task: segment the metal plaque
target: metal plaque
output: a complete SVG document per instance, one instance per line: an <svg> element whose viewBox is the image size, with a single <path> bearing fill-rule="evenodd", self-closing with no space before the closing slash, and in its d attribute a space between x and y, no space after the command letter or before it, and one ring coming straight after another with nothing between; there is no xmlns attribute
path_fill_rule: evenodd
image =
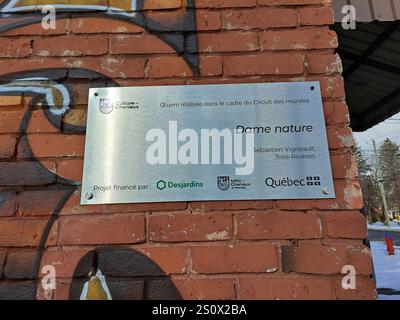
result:
<svg viewBox="0 0 400 320"><path fill-rule="evenodd" d="M285 199L326 199L335 197L319 83L315 82L208 85L109 88L90 89L89 95L88 118L81 204L131 203L214 200Z"/></svg>

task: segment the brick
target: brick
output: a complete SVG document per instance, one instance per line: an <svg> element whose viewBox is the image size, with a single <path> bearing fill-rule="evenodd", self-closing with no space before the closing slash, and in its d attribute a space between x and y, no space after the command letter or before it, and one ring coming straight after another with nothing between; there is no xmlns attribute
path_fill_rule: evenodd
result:
<svg viewBox="0 0 400 320"><path fill-rule="evenodd" d="M131 216L123 215L111 215L109 216L73 217L67 217L61 220L61 244L66 245L95 244L130 244L142 242L145 240L145 233L144 216L140 215Z"/></svg>
<svg viewBox="0 0 400 320"><path fill-rule="evenodd" d="M145 293L147 300L180 300L182 299L181 295L173 283L170 278L161 277L163 278L156 278L147 282L147 292Z"/></svg>
<svg viewBox="0 0 400 320"><path fill-rule="evenodd" d="M330 49L338 47L338 42L336 34L334 31L322 29L306 29L308 30L272 31L267 31L261 34L260 41L262 51L263 50L295 50L318 49Z"/></svg>
<svg viewBox="0 0 400 320"><path fill-rule="evenodd" d="M33 157L38 158L61 157L82 157L84 154L84 147L85 137L82 135L73 135L63 134L31 134L27 136L29 143L29 148L21 146L18 151L18 158L31 158Z"/></svg>
<svg viewBox="0 0 400 320"><path fill-rule="evenodd" d="M193 46L192 44L195 40L195 36L190 36L188 39L188 48L189 52L193 53L198 52L225 52L254 51L258 49L257 34L254 32L237 32L231 31L233 32L207 33L201 33L197 35L198 47Z"/></svg>
<svg viewBox="0 0 400 320"><path fill-rule="evenodd" d="M29 56L31 52L31 39L20 38L18 39L0 38L0 58L9 58L16 57L20 58Z"/></svg>
<svg viewBox="0 0 400 320"><path fill-rule="evenodd" d="M10 134L0 134L0 159L8 159L14 156L17 142L17 139L16 135Z"/></svg>
<svg viewBox="0 0 400 320"><path fill-rule="evenodd" d="M255 7L257 2L256 0L197 0L195 4L196 9L197 8L230 8Z"/></svg>
<svg viewBox="0 0 400 320"><path fill-rule="evenodd" d="M46 115L44 110L35 110L31 112L31 114L27 128L27 133L55 133L60 131L61 127L61 117L53 116L51 120L55 123L50 122Z"/></svg>
<svg viewBox="0 0 400 320"><path fill-rule="evenodd" d="M332 8L331 8L327 6L323 6L325 7L304 7L299 9L300 20L300 24L303 25L309 26L311 25L315 26L320 25L330 25L334 23L334 16Z"/></svg>
<svg viewBox="0 0 400 320"><path fill-rule="evenodd" d="M107 53L108 49L108 38L102 35L97 36L65 36L42 38L36 38L33 42L33 51L35 55L46 57L51 56L80 56L103 55Z"/></svg>
<svg viewBox="0 0 400 320"><path fill-rule="evenodd" d="M85 69L100 73L113 79L120 78L143 78L145 74L144 73L145 59L134 56L126 56L117 58L113 57L97 57L77 57L71 58L63 57L53 58L49 57L43 58L21 59L14 59L0 60L0 74L5 74L29 71L40 69L44 64L47 68L58 69L63 69L52 74L54 78L66 77L66 68L81 69ZM69 72L70 79L78 76L82 78L82 75L75 70Z"/></svg>
<svg viewBox="0 0 400 320"><path fill-rule="evenodd" d="M265 53L263 54L235 56L227 56L223 58L224 69L226 74L229 76L256 75L262 75L269 74L267 75L284 74L302 74L304 71L304 57L300 54L285 54Z"/></svg>
<svg viewBox="0 0 400 320"><path fill-rule="evenodd" d="M76 58L72 60L67 59L63 59L61 62L71 68L75 68L86 69L98 72L108 77L113 79L120 78L143 78L145 75L144 67L145 68L145 58L139 58L133 55L133 56L116 57L112 56L108 57L82 57Z"/></svg>
<svg viewBox="0 0 400 320"><path fill-rule="evenodd" d="M350 122L349 112L348 109L347 104L343 101L339 102L324 102L324 112L326 123L327 125L344 124L348 126Z"/></svg>
<svg viewBox="0 0 400 320"><path fill-rule="evenodd" d="M315 244L304 244L297 247L291 246L286 246L282 248L282 264L285 272L291 272L311 274L323 274L327 275L332 274L341 274L342 268L347 265L351 265L356 268L357 274L370 275L372 271L371 251L366 247L342 246L323 246Z"/></svg>
<svg viewBox="0 0 400 320"><path fill-rule="evenodd" d="M64 159L62 160L58 160L57 163L57 175L60 177L79 183L82 181L83 171L83 159Z"/></svg>
<svg viewBox="0 0 400 320"><path fill-rule="evenodd" d="M303 210L310 210L314 208L314 203L313 201L305 200L277 200L276 203L276 209L287 210L296 210L294 211Z"/></svg>
<svg viewBox="0 0 400 320"><path fill-rule="evenodd" d="M102 248L98 250L97 255L99 267L104 275L116 277L133 277L156 276L161 276L173 274L182 274L186 272L187 257L187 249L183 247L171 248L172 247L164 248L151 247L139 248L136 250L125 248Z"/></svg>
<svg viewBox="0 0 400 320"><path fill-rule="evenodd" d="M0 220L0 230L3 230L0 234L0 246L19 247L38 246L48 221L46 220L35 220L17 219L15 220ZM55 244L57 232L57 224L54 224L48 236L46 244L50 246Z"/></svg>
<svg viewBox="0 0 400 320"><path fill-rule="evenodd" d="M217 201L195 202L190 202L190 208L194 210L201 211L224 211L236 210L259 209L272 209L274 205L274 202L270 200L252 201L254 200L243 200L239 201Z"/></svg>
<svg viewBox="0 0 400 320"><path fill-rule="evenodd" d="M331 76L329 77L311 77L307 78L307 80L314 81L320 81L321 93L323 97L324 98L338 98L342 99L345 95L344 84L343 78L340 76Z"/></svg>
<svg viewBox="0 0 400 320"><path fill-rule="evenodd" d="M56 210L62 202L68 195L71 191L71 189L48 189L29 191L22 192L17 195L16 215L21 216L48 216L53 215Z"/></svg>
<svg viewBox="0 0 400 320"><path fill-rule="evenodd" d="M12 216L15 214L16 200L16 191L7 189L1 190L0 188L0 217Z"/></svg>
<svg viewBox="0 0 400 320"><path fill-rule="evenodd" d="M215 278L209 279L198 279L187 278L183 279L173 279L173 283L174 283L181 294L183 299L188 300L231 300L235 299L235 290L234 283L233 279L219 279Z"/></svg>
<svg viewBox="0 0 400 320"><path fill-rule="evenodd" d="M43 255L41 261L41 269L47 265L53 266L55 268L56 274L57 279L63 278L82 277L87 276L87 273L76 268L79 263L83 257L91 264L94 258L94 250L90 254L88 250L76 249L78 250L71 250L63 248L62 250L46 250ZM42 273L39 273L39 278L46 275Z"/></svg>
<svg viewBox="0 0 400 320"><path fill-rule="evenodd" d="M56 279L56 289L51 291L50 294L48 292L44 292L43 288L40 285L38 288L38 296L37 300L66 300L71 299L70 294L70 289L73 282L73 280L72 279L60 278L61 279ZM76 278L74 279L75 283L80 283L82 288L84 284L85 280L84 278ZM77 299L81 298L80 297L80 296L76 298Z"/></svg>
<svg viewBox="0 0 400 320"><path fill-rule="evenodd" d="M116 35L110 37L110 46L111 54L145 54L164 53L168 53L183 52L183 36L174 34L168 36L168 40L174 44L175 48L173 48L164 41L154 35L144 34L142 35Z"/></svg>
<svg viewBox="0 0 400 320"><path fill-rule="evenodd" d="M202 55L201 57L200 55L200 75L203 76L217 76L222 75L223 72L222 67L222 58L219 56L206 55Z"/></svg>
<svg viewBox="0 0 400 320"><path fill-rule="evenodd" d="M193 72L185 60L180 57L170 56L163 56L165 57L149 58L148 68L149 77L152 78L183 77L189 77L193 75ZM199 63L200 75L205 76L216 76L222 74L222 62L221 57L208 55L204 55L199 57Z"/></svg>
<svg viewBox="0 0 400 320"><path fill-rule="evenodd" d="M347 204L348 205L348 209L352 209L361 210L363 207L363 199L361 187L360 182L357 180L348 180L346 184L344 186L344 200ZM340 188L340 187L337 183L338 187L334 187L338 189Z"/></svg>
<svg viewBox="0 0 400 320"><path fill-rule="evenodd" d="M330 279L309 278L301 277L282 277L258 278L245 278L239 280L240 288L240 299L247 300L322 300L333 299L332 286Z"/></svg>
<svg viewBox="0 0 400 320"><path fill-rule="evenodd" d="M237 228L237 235L238 239L248 240L263 239L316 239L322 237L322 230L321 222L317 215L310 213L306 214L301 212L277 212L265 213L236 214Z"/></svg>
<svg viewBox="0 0 400 320"><path fill-rule="evenodd" d="M63 115L63 123L64 127L63 128L64 132L82 132L86 126L87 120L87 109L81 109L75 108L77 109L71 109L67 113ZM74 93L73 98L75 103L78 104L83 103L81 104L86 104L88 100L88 96L90 85L86 87L81 84L79 86L80 89L76 90L74 89ZM77 127L77 130L67 126Z"/></svg>
<svg viewBox="0 0 400 320"><path fill-rule="evenodd" d="M38 258L36 250L32 251L11 252L7 256L6 264L4 270L4 278L9 279L35 279L38 271L36 263Z"/></svg>
<svg viewBox="0 0 400 320"><path fill-rule="evenodd" d="M272 6L277 5L296 5L294 6L301 5L312 5L325 4L326 2L326 0L259 0L259 4L262 5Z"/></svg>
<svg viewBox="0 0 400 320"><path fill-rule="evenodd" d="M293 9L279 8L263 8L235 10L225 12L224 17L224 28L232 30L237 29L243 30L257 28L273 28L294 27L297 25L298 19L297 11Z"/></svg>
<svg viewBox="0 0 400 320"><path fill-rule="evenodd" d="M329 199L314 201L310 204L313 208L321 210L360 210L364 207L361 189L361 187L358 180L335 180L334 183L336 198L334 199Z"/></svg>
<svg viewBox="0 0 400 320"><path fill-rule="evenodd" d="M16 28L11 29L7 31L1 33L2 36L29 36L38 35L42 36L61 35L67 33L67 29L68 19L58 19L56 24L55 29L43 29L41 21L40 22ZM16 16L8 18L2 17L3 23L8 24L19 20L26 19L26 16L20 17L14 17Z"/></svg>
<svg viewBox="0 0 400 320"><path fill-rule="evenodd" d="M141 33L145 30L137 25L130 23L106 18L92 17L86 17L82 18L71 18L71 24L70 29L72 33L79 34L88 34L97 33L101 34L106 33Z"/></svg>
<svg viewBox="0 0 400 320"><path fill-rule="evenodd" d="M145 296L145 281L140 279L130 278L107 278L107 285L114 300L143 300Z"/></svg>
<svg viewBox="0 0 400 320"><path fill-rule="evenodd" d="M325 74L333 74L342 73L343 69L342 63L340 58L338 54L319 54L313 53L308 55L308 69L309 73L316 74L322 73Z"/></svg>
<svg viewBox="0 0 400 320"><path fill-rule="evenodd" d="M347 212L328 212L323 215L326 227L326 232L328 237L333 238L358 239L366 239L367 235L367 228L366 219L360 212L356 211L351 211Z"/></svg>
<svg viewBox="0 0 400 320"><path fill-rule="evenodd" d="M19 133L20 129L19 131L20 124L24 114L22 111L1 111L0 114L0 133ZM12 97L13 99L2 99L0 96L0 105L12 105L17 104L18 106L21 102L21 97L16 97ZM15 101L14 98L16 99Z"/></svg>
<svg viewBox="0 0 400 320"><path fill-rule="evenodd" d="M28 59L0 59L0 74L2 75L15 73L19 72L36 71L44 66L47 68L63 68L67 67L66 62L58 58L32 58ZM62 76L66 77L66 71L61 72L57 72L57 78Z"/></svg>
<svg viewBox="0 0 400 320"><path fill-rule="evenodd" d="M327 133L329 148L333 150L337 149L346 148L352 148L354 145L354 141L352 133L352 129L349 127L339 127L341 128L333 127L328 127L327 129Z"/></svg>
<svg viewBox="0 0 400 320"><path fill-rule="evenodd" d="M220 30L221 28L221 17L219 12L215 11L200 10L196 10L196 26L197 30Z"/></svg>
<svg viewBox="0 0 400 320"><path fill-rule="evenodd" d="M354 155L350 154L343 154L339 155L332 155L331 158L332 170L334 178L349 179L354 179L358 177L358 166L357 161Z"/></svg>
<svg viewBox="0 0 400 320"><path fill-rule="evenodd" d="M55 174L50 171L40 163L35 161L25 161L21 162L0 162L0 184L4 186L35 185L46 185L55 182L56 178ZM52 164L55 172L55 165L51 162L46 162L49 168Z"/></svg>
<svg viewBox="0 0 400 320"><path fill-rule="evenodd" d="M20 281L16 282L4 281L0 281L0 300L35 300L36 286L36 281Z"/></svg>
<svg viewBox="0 0 400 320"><path fill-rule="evenodd" d="M13 106L20 106L22 103L22 98L20 95L12 96L3 95L1 96L0 97L0 106L8 106L6 107ZM5 116L5 114L0 113L1 116ZM22 112L21 114L23 115Z"/></svg>
<svg viewBox="0 0 400 320"><path fill-rule="evenodd" d="M355 290L347 290L343 289L342 284L342 278L334 280L334 288L336 299L341 300L377 300L376 284L375 279L371 278L357 276L356 279L356 286Z"/></svg>
<svg viewBox="0 0 400 320"><path fill-rule="evenodd" d="M108 213L111 212L157 212L170 211L183 210L187 209L187 202L171 202L169 203L149 203L125 204L107 205L103 207L103 211Z"/></svg>
<svg viewBox="0 0 400 320"><path fill-rule="evenodd" d="M334 182L334 186L336 198L335 199L313 200L276 200L276 208L283 210L309 210L313 209L324 210L359 210L364 207L360 184L359 184L358 180L350 180L336 179Z"/></svg>
<svg viewBox="0 0 400 320"><path fill-rule="evenodd" d="M164 57L150 58L148 63L149 71L149 77L152 78L177 77L187 77L192 76L192 71L185 61L182 58L173 56L166 56Z"/></svg>
<svg viewBox="0 0 400 320"><path fill-rule="evenodd" d="M269 273L277 271L279 264L276 250L273 245L246 245L224 246L201 246L191 248L192 258L192 271L199 274L212 274L235 273Z"/></svg>
<svg viewBox="0 0 400 320"><path fill-rule="evenodd" d="M188 261L187 254L187 247L169 247L147 247L137 248L137 250L146 256L150 259L162 270L165 275L179 274L183 274L187 272L187 265Z"/></svg>
<svg viewBox="0 0 400 320"><path fill-rule="evenodd" d="M231 214L225 214L218 212L214 213L174 213L158 215L153 215L148 218L148 233L150 241L161 242L171 242L194 241L213 241L228 240L232 238L232 232L233 226Z"/></svg>
<svg viewBox="0 0 400 320"><path fill-rule="evenodd" d="M146 19L147 28L153 32L163 32L161 33L170 32L177 32L196 31L195 23L194 19L187 19L183 18L184 12L179 10L156 10L152 11L148 11L146 15L147 21Z"/></svg>
<svg viewBox="0 0 400 320"><path fill-rule="evenodd" d="M6 254L4 253L0 253L0 279L4 278L3 277L3 270L5 262L6 256Z"/></svg>
<svg viewBox="0 0 400 320"><path fill-rule="evenodd" d="M170 0L166 2L167 1L159 0L146 0L148 1L144 2L143 10L159 10L163 9L165 10L170 9L174 9L181 8L182 4L181 0Z"/></svg>
<svg viewBox="0 0 400 320"><path fill-rule="evenodd" d="M146 212L169 211L184 210L188 207L186 202L157 203L124 204L106 205L99 205L81 206L80 204L81 190L78 186L76 191L72 193L71 197L70 197L63 207L61 211L61 215L74 215L94 213L102 212L105 213L118 213L122 212L126 213L135 212Z"/></svg>

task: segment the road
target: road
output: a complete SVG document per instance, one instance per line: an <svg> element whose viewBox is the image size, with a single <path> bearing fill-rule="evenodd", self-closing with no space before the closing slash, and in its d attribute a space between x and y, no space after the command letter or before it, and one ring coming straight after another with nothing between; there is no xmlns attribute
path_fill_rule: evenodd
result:
<svg viewBox="0 0 400 320"><path fill-rule="evenodd" d="M394 245L400 246L400 230L396 231L378 230L374 230L368 229L368 240L371 241L385 241L385 236L387 235L391 236L394 243Z"/></svg>
<svg viewBox="0 0 400 320"><path fill-rule="evenodd" d="M398 272L396 269L396 264L392 259L388 259L386 251L385 238L386 235L391 236L395 245L400 247L400 231L374 230L368 229L368 241L375 241L371 243L372 249L372 253L374 261L374 277L377 281L377 291L379 296L379 300L400 300L400 294L398 276ZM399 255L400 253L396 251L396 255Z"/></svg>

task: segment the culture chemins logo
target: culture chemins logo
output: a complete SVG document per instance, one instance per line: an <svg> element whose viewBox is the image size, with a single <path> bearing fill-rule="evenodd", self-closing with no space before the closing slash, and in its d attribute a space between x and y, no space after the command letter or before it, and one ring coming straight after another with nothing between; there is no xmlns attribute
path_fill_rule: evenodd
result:
<svg viewBox="0 0 400 320"><path fill-rule="evenodd" d="M111 101L111 99L107 98L102 98L100 99L99 100L99 109L102 113L107 114L108 114L115 110L139 110L139 103L135 101Z"/></svg>
<svg viewBox="0 0 400 320"><path fill-rule="evenodd" d="M111 101L111 100L107 98L104 98L99 100L99 109L102 113L107 114L111 113L114 109L114 105Z"/></svg>

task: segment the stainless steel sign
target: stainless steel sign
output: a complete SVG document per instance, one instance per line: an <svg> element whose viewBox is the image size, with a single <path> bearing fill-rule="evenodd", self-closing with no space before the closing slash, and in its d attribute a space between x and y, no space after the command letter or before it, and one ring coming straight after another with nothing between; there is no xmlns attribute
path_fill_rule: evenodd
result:
<svg viewBox="0 0 400 320"><path fill-rule="evenodd" d="M291 199L334 198L334 190L319 83L314 81L294 83L244 84L115 88L102 88L90 90L83 182L81 204L134 203L209 200Z"/></svg>

